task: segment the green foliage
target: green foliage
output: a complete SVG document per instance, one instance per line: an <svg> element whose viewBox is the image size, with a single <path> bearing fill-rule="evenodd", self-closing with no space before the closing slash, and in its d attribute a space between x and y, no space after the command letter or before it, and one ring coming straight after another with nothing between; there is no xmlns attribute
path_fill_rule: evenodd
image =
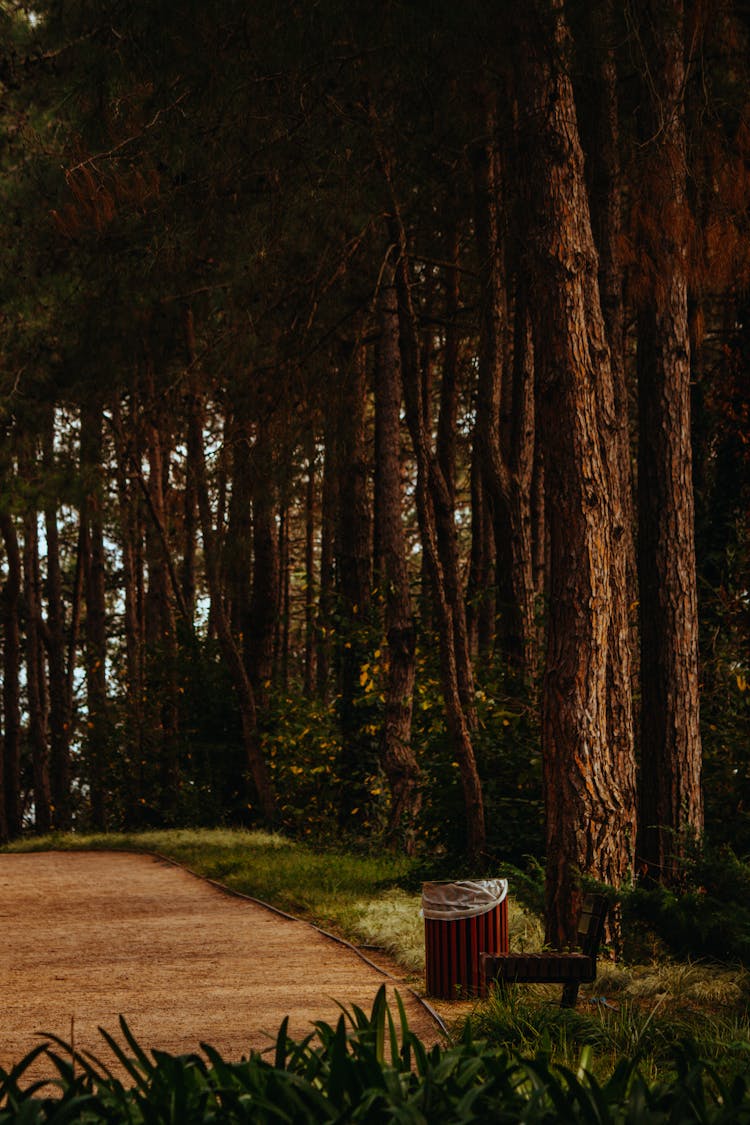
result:
<svg viewBox="0 0 750 1125"><path fill-rule="evenodd" d="M358 641L361 653L357 689L348 704L350 714L343 732L339 696L327 702L291 691L271 690L263 724L262 745L280 797L279 822L283 830L304 838L338 838L341 795L350 794L352 780L348 757L342 753L342 739L356 734L359 759L370 764L358 787L361 802L354 805L349 836L353 841L377 838L386 824L389 798L387 784L376 763L382 728L386 681L385 642L370 628L363 626ZM527 856L540 854L543 846L540 754L538 724L529 701L510 695L494 680L476 691L479 725L474 741L488 809L488 851L493 869L498 863L525 866ZM423 806L415 833L418 849L425 858L425 878L438 878L443 867L460 865L465 843L465 808L458 764L446 724L435 642L418 648L411 742L422 772ZM334 636L339 618L333 618Z"/></svg>
<svg viewBox="0 0 750 1125"><path fill-rule="evenodd" d="M541 790L540 736L534 708L521 690L511 691L496 670L490 669L476 688L478 728L472 735L486 802L487 846L490 862L523 866L528 855L540 855L543 850L543 808ZM465 848L465 809L459 766L447 728L437 659L438 641L425 639L418 652L412 738L424 776L425 793L421 837L431 858L427 863L438 872L442 857L449 868ZM426 878L444 877L429 873Z"/></svg>
<svg viewBox="0 0 750 1125"><path fill-rule="evenodd" d="M729 846L715 847L707 843L693 845L683 865L684 885L679 893L660 886L636 888L624 895L623 904L626 935L630 929L632 945L645 938L644 929L653 929L671 951L679 955L706 956L724 960L750 962L750 864L736 856Z"/></svg>
<svg viewBox="0 0 750 1125"><path fill-rule="evenodd" d="M314 1033L299 1042L289 1038L284 1020L270 1058L255 1053L239 1062L226 1060L211 1045L202 1045L203 1054L176 1056L156 1050L147 1053L120 1018L120 1038L101 1032L116 1062L113 1066L78 1052L57 1037L50 1037L8 1073L0 1071L0 1125L32 1125L66 1121L123 1123L178 1122L184 1125L212 1122L395 1122L409 1123L508 1122L668 1122L672 1125L750 1121L750 1090L744 1076L724 1082L688 1042L675 1051L675 1077L651 1084L640 1074L632 1057L620 1059L609 1078L600 1083L590 1071L591 1051L583 1051L577 1070L554 1066L545 1051L525 1059L474 1039L468 1027L458 1043L428 1048L410 1031L399 997L394 1015L381 987L368 1017L358 1006L343 1012L335 1026L319 1021ZM44 1056L55 1067L54 1094L39 1081L23 1086L25 1073Z"/></svg>
<svg viewBox="0 0 750 1125"><path fill-rule="evenodd" d="M337 768L340 754L340 735L334 706L293 693L273 692L270 697L267 716L263 724L262 747L272 775L275 790L280 794L279 818L284 829L305 837L329 836L335 828L341 783Z"/></svg>

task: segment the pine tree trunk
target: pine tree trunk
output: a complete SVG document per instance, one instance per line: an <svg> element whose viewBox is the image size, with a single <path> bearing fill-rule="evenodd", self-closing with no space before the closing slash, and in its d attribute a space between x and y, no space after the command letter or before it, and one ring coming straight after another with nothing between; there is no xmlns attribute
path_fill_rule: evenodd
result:
<svg viewBox="0 0 750 1125"><path fill-rule="evenodd" d="M42 637L41 577L40 572L37 515L35 505L29 504L24 515L23 528L23 590L26 614L25 658L29 740L31 748L34 797L34 823L37 833L47 833L52 826L49 768L48 717L46 675ZM24 480L31 486L36 474L36 443L24 438L19 459L19 469Z"/></svg>
<svg viewBox="0 0 750 1125"><path fill-rule="evenodd" d="M195 480L195 453L189 427L186 439L186 446L184 474L183 521L182 538L183 554L180 578L183 598L190 622L194 622L196 591L196 544L198 527L197 516L197 504Z"/></svg>
<svg viewBox="0 0 750 1125"><path fill-rule="evenodd" d="M362 815L355 812L370 804L368 780L377 772L378 760L377 743L367 729L372 723L367 706L361 704L361 671L370 654L370 624L372 577L372 516L368 491L369 466L366 441L367 385L364 349L357 347L344 373L338 448L340 477L339 494L338 570L341 622L337 636L340 674L339 710L342 740L340 770L347 783L341 794L340 819L342 825L354 825Z"/></svg>
<svg viewBox="0 0 750 1125"><path fill-rule="evenodd" d="M445 283L446 289L446 304L445 315L446 323L438 420L436 453L439 466L450 495L451 506L455 511L456 495L456 462L459 374L459 333L458 318L460 306L460 293L458 264L460 240L458 222L455 217L447 220L446 259L450 264L446 269Z"/></svg>
<svg viewBox="0 0 750 1125"><path fill-rule="evenodd" d="M698 677L698 633L691 439L687 261L689 220L686 187L686 144L684 110L683 6L681 0L657 4L644 0L638 6L639 26L649 78L644 92L643 127L647 161L645 190L657 211L644 233L645 250L654 263L652 286L639 317L638 358L639 396L639 568L641 624L641 780L639 821L639 858L651 878L671 882L679 877L678 864L687 839L703 830Z"/></svg>
<svg viewBox="0 0 750 1125"><path fill-rule="evenodd" d="M316 691L320 700L326 702L330 693L330 671L333 627L334 577L334 562L336 554L336 537L338 502L338 475L335 468L336 457L335 446L335 427L329 415L326 424L321 509L321 545L319 569L319 590L316 623Z"/></svg>
<svg viewBox="0 0 750 1125"><path fill-rule="evenodd" d="M56 501L49 487L45 504L46 568L47 628L46 639L49 684L50 782L50 794L53 828L62 831L69 831L71 824L70 732L71 716L68 700L65 649L65 615L60 557L60 542ZM55 467L54 445L55 415L53 406L48 412L45 421L43 437L43 465L46 481L54 481Z"/></svg>
<svg viewBox="0 0 750 1125"><path fill-rule="evenodd" d="M281 611L279 534L277 524L278 492L276 484L276 469L270 424L262 421L257 427L253 452L252 497L253 566L252 573L252 587L245 641L245 660L258 705L262 710L267 704L269 685L273 677L275 639Z"/></svg>
<svg viewBox="0 0 750 1125"><path fill-rule="evenodd" d="M414 853L415 830L421 805L420 772L411 744L412 707L415 676L415 629L412 613L405 539L402 521L403 501L400 448L400 413L402 398L398 346L398 314L396 293L391 275L381 289L380 330L375 359L376 440L378 533L376 553L382 567L380 578L386 604L385 613L387 677L384 726L381 747L381 761L391 792L387 837L392 845L401 842L407 854Z"/></svg>
<svg viewBox="0 0 750 1125"><path fill-rule="evenodd" d="M314 442L311 438L307 456L307 479L305 491L305 619L303 689L306 698L313 698L315 682L315 493L315 463Z"/></svg>
<svg viewBox="0 0 750 1125"><path fill-rule="evenodd" d="M86 763L92 826L95 830L104 830L106 826L105 774L108 749L108 711L106 673L105 557L102 503L102 404L92 399L81 407L81 470L87 489L81 512L82 558L86 609L85 626L85 660L87 715Z"/></svg>
<svg viewBox="0 0 750 1125"><path fill-rule="evenodd" d="M231 490L228 507L226 542L222 554L222 561L228 613L233 632L241 638L246 661L252 643L250 609L252 562L252 462L253 435L246 400L241 394L235 399L231 434Z"/></svg>
<svg viewBox="0 0 750 1125"><path fill-rule="evenodd" d="M476 234L481 266L482 302L477 403L477 436L485 485L491 503L496 531L497 577L502 643L508 662L526 683L532 681L535 662L535 635L530 502L533 465L534 429L533 367L526 362L529 353L525 347L526 303L519 298L515 312L520 325L516 331L515 364L510 372L506 361L507 301L504 274L504 250L498 215L502 188L499 158L494 139L495 117L492 111L487 112L489 140L474 150ZM509 415L505 426L500 425L503 414ZM512 404L503 411L504 402Z"/></svg>
<svg viewBox="0 0 750 1125"><path fill-rule="evenodd" d="M125 815L128 825L137 825L141 818L141 798L146 799L142 782L143 764L146 757L144 704L145 682L145 626L142 602L143 575L142 536L138 484L130 478L130 467L133 457L127 447L119 399L116 395L112 405L112 418L115 441L115 467L118 495L120 538L122 557L128 722L129 733L126 757L129 766L124 798ZM136 407L134 402L129 419L131 431L137 429Z"/></svg>
<svg viewBox="0 0 750 1125"><path fill-rule="evenodd" d="M290 516L288 504L283 503L278 518L278 582L277 597L280 611L277 615L273 663L274 677L278 679L282 691L287 692L289 684L289 665L291 630L290 529Z"/></svg>
<svg viewBox="0 0 750 1125"><path fill-rule="evenodd" d="M479 444L475 433L472 448L470 475L471 499L471 546L467 584L467 628L470 652L473 660L480 660L485 668L491 666L494 655L496 606L494 575L495 564L494 537L491 514L485 490L479 452Z"/></svg>
<svg viewBox="0 0 750 1125"><path fill-rule="evenodd" d="M592 75L591 119L587 166L589 171L592 231L599 255L599 285L601 305L609 347L612 379L612 393L609 448L613 472L619 472L622 510L621 524L624 543L626 594L628 606L635 605L637 598L637 569L634 534L636 517L633 495L629 414L629 399L625 360L626 337L624 295L624 273L621 257L623 230L622 175L620 155L620 136L616 62L614 46L617 33L613 0L591 6L586 11L587 38L594 44ZM624 623L629 632L629 643L635 656L638 640L634 614L633 621Z"/></svg>
<svg viewBox="0 0 750 1125"><path fill-rule="evenodd" d="M4 833L10 840L20 835L22 823L21 784L21 746L20 672L21 652L19 615L22 582L21 561L17 534L13 518L6 512L0 512L0 530L5 546L7 574L2 591L3 655L3 711L4 729L3 752L3 775L5 794Z"/></svg>
<svg viewBox="0 0 750 1125"><path fill-rule="evenodd" d="M518 60L520 130L528 150L525 180L536 370L539 383L539 429L545 452L545 474L551 561L548 645L543 691L543 746L547 847L547 939L558 947L574 940L580 903L579 872L618 886L632 877L635 824L635 777L630 700L630 673L627 648L613 646L613 634L620 622L618 574L624 569L617 480L613 480L605 449L609 434L600 403L611 396L611 370L598 294L598 262L591 229L573 95L565 61L569 43L560 0L549 5L536 3L520 17L525 47Z"/></svg>
<svg viewBox="0 0 750 1125"><path fill-rule="evenodd" d="M168 441L160 422L150 421L146 428L147 455L149 466L148 493L152 518L146 524L146 557L148 576L148 587L146 595L146 636L148 648L148 696L154 700L156 709L153 718L158 729L159 781L158 805L160 817L168 824L174 822L180 787L178 744L177 664L178 658L175 616L170 594L170 587L181 596L181 587L171 563L166 496L169 470ZM149 401L154 402L153 387L149 386Z"/></svg>

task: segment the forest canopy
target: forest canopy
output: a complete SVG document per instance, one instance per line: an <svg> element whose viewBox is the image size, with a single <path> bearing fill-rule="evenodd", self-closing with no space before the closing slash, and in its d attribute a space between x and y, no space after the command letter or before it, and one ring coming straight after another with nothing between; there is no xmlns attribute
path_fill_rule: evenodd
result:
<svg viewBox="0 0 750 1125"><path fill-rule="evenodd" d="M337 835L433 855L467 852L477 864L546 856L548 938L559 943L574 933L581 874L618 887L635 879L678 883L681 855L702 834L744 853L750 845L748 598L750 287L750 19L738 0L532 0L523 7L472 0L465 4L99 0L0 0L0 651L2 662L0 843L25 832L229 823L274 825L301 835Z"/></svg>

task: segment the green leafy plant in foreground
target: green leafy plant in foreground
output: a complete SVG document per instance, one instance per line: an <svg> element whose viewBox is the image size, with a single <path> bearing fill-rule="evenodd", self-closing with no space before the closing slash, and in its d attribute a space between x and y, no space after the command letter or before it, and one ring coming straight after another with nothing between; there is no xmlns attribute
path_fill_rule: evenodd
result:
<svg viewBox="0 0 750 1125"><path fill-rule="evenodd" d="M527 1060L474 1039L468 1025L458 1043L428 1048L410 1031L399 997L395 1018L381 987L369 1016L357 1007L343 1012L336 1025L318 1022L313 1033L298 1042L290 1038L285 1020L270 1051L231 1063L208 1045L202 1045L203 1054L173 1055L141 1047L122 1018L120 1024L122 1042L102 1031L119 1071L51 1036L9 1072L0 1071L0 1125L50 1125L62 1122L195 1125L199 1123L362 1122L440 1123L511 1122L685 1123L750 1122L750 1090L743 1076L725 1084L687 1043L675 1051L676 1080L649 1084L631 1060L621 1060L608 1080L600 1085L590 1072L591 1050L584 1051L577 1071L553 1066L543 1052ZM55 1078L22 1083L42 1061L55 1068Z"/></svg>

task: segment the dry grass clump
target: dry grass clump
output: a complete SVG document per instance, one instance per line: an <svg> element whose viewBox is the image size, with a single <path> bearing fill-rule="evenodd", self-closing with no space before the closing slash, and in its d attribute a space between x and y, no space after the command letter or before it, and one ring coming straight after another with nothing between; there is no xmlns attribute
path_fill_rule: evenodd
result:
<svg viewBox="0 0 750 1125"><path fill-rule="evenodd" d="M543 949L545 936L543 920L537 915L523 907L519 902L509 895L508 900L508 916L509 946L511 950L522 952L533 952Z"/></svg>
<svg viewBox="0 0 750 1125"><path fill-rule="evenodd" d="M360 944L380 948L394 957L410 972L418 973L424 971L425 961L424 936L424 922L420 913L421 897L395 888L380 894L376 899L360 900L352 904L352 927Z"/></svg>
<svg viewBox="0 0 750 1125"><path fill-rule="evenodd" d="M730 1006L739 1002L750 990L750 977L746 970L692 961L680 962L665 960L633 972L626 988L627 994L635 999L652 999L664 997L670 1000L690 1001L701 1004Z"/></svg>

